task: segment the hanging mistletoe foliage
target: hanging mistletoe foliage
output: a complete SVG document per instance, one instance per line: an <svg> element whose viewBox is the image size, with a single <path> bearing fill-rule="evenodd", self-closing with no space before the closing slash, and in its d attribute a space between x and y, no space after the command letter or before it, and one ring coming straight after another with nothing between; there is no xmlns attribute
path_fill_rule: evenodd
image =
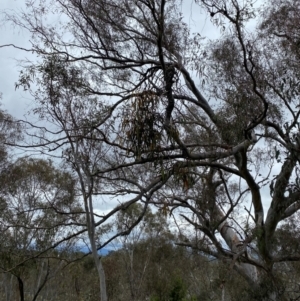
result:
<svg viewBox="0 0 300 301"><path fill-rule="evenodd" d="M142 93L138 93L134 98L129 108L125 108L128 114L124 114L125 117L121 125L123 138L121 140L133 153L136 158L140 158L142 154L147 153L152 154L155 149L159 148L162 135L161 128L162 130L162 118L158 110L159 96L150 91L143 91Z"/></svg>

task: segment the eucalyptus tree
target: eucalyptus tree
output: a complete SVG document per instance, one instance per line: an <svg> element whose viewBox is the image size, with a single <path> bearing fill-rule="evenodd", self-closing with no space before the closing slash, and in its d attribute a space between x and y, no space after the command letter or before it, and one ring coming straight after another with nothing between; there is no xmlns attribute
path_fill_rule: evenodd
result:
<svg viewBox="0 0 300 301"><path fill-rule="evenodd" d="M119 232L123 232L128 231L139 217L143 216L142 221L132 229L129 234L121 236L116 239L116 250L121 247L118 253L119 260L119 264L124 270L124 274L122 283L123 287L128 287L128 289L123 291L128 291L128 296L123 292L121 292L123 298L133 300L146 299L152 296L153 292L145 287L151 278L151 270L155 269L155 258L157 253L171 253L167 251L163 251L164 247L168 250L168 247L172 248L174 241L174 237L169 230L166 216L161 212L154 212L148 207L144 215L143 213L144 207L138 203L130 206L124 210L119 211L116 218L116 227Z"/></svg>
<svg viewBox="0 0 300 301"><path fill-rule="evenodd" d="M24 67L18 84L28 89L35 83L38 88L31 90L37 102L37 112L42 120L49 120L57 126L57 136L44 128L35 145L51 150L62 148L65 160L78 164L69 146L78 142L88 144L92 151L101 153L100 158L91 161L88 178L99 185L92 193L115 197L121 203L94 223L96 227L104 223L117 212L135 202L145 205L141 215L132 226L139 222L151 202L174 217L184 238L186 223L195 229L195 238L186 237L180 244L198 249L211 256L228 261L228 267L235 270L246 279L258 298L275 300L288 297L276 276L276 267L282 262L300 260L297 248L282 253L283 245L278 247L274 242L281 223L286 223L299 209L299 149L300 145L299 120L299 1L271 1L257 9L253 1L223 0L198 0L193 2L202 8L203 18L209 18L222 32L218 40L207 41L186 23L180 11L184 2L173 0L50 0L46 1L28 1L27 11L6 17L32 33L32 49L40 59ZM69 127L62 125L63 115L57 115L58 108L62 113L69 110ZM47 22L47 16L53 19L56 15L55 23ZM255 31L247 28L256 21ZM81 152L81 161L85 154Z"/></svg>
<svg viewBox="0 0 300 301"><path fill-rule="evenodd" d="M55 168L49 160L21 158L15 162L8 164L7 169L0 173L1 183L0 191L1 199L1 208L0 215L1 227L0 268L1 272L12 276L18 283L19 297L21 301L30 298L35 301L49 279L56 275L58 268L67 264L63 260L64 249L69 252L74 247L75 241L70 239L64 243L60 242L67 232L74 232L73 228L83 228L84 224L80 223L82 211L74 193L74 186L75 182L71 175ZM35 269L36 274L35 285L27 286L30 273ZM51 258L55 258L59 263L52 269ZM56 256L58 251L53 248L59 241L59 251L62 257ZM8 285L5 290L12 289Z"/></svg>

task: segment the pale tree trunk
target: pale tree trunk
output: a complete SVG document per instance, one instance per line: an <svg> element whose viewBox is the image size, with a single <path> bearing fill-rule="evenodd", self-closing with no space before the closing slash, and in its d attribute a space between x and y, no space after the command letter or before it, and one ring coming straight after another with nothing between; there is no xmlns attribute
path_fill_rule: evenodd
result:
<svg viewBox="0 0 300 301"><path fill-rule="evenodd" d="M79 180L83 197L84 204L86 215L86 222L90 244L92 252L93 259L97 269L99 279L100 293L100 301L108 301L106 287L105 272L100 258L97 251L95 231L95 222L93 210L93 192L94 186L93 179L90 172L88 164L81 159L78 142L74 143L70 138L70 143L75 160L76 170Z"/></svg>
<svg viewBox="0 0 300 301"><path fill-rule="evenodd" d="M46 265L46 261L43 261L41 266L39 275L37 283L35 290L35 292L33 296L32 301L34 301L38 299L40 293L46 284L49 276L50 270L49 259Z"/></svg>
<svg viewBox="0 0 300 301"><path fill-rule="evenodd" d="M105 272L102 263L101 259L100 259L97 251L95 233L95 223L93 214L93 210L92 197L91 194L88 199L88 200L85 199L87 222L88 233L93 256L94 260L97 270L99 278L100 292L100 300L102 301L106 301L108 300L107 296L106 287Z"/></svg>
<svg viewBox="0 0 300 301"><path fill-rule="evenodd" d="M95 236L94 238L91 234L90 238L90 242L92 250L92 253L97 270L99 278L100 292L100 300L103 301L107 301L106 284L105 276L105 272L102 263L101 258L99 258L95 241Z"/></svg>
<svg viewBox="0 0 300 301"><path fill-rule="evenodd" d="M225 286L222 282L221 287L221 301L225 301Z"/></svg>
<svg viewBox="0 0 300 301"><path fill-rule="evenodd" d="M258 282L258 276L257 269L255 266L245 263L239 263L237 260L239 256L246 252L246 244L243 243L238 236L235 231L225 220L218 227L219 232L233 253L233 258L232 267L234 267L246 278L248 282L252 283L252 285ZM220 209L216 206L214 209L215 213L218 215L219 219L223 219L224 215Z"/></svg>
<svg viewBox="0 0 300 301"><path fill-rule="evenodd" d="M12 285L14 276L11 274L7 274L9 273L5 274L5 283L6 281L5 289L6 301L11 301Z"/></svg>
<svg viewBox="0 0 300 301"><path fill-rule="evenodd" d="M256 266L246 263L240 263L238 260L238 256L242 255L243 253L247 252L246 247L246 243L242 242L239 238L234 229L225 221L219 225L218 229L224 239L231 250L235 255L233 255L233 260L231 266L233 268L241 275L245 278L253 290L257 290L257 291L261 289L260 282L258 275L258 270ZM274 291L267 292L267 296L262 296L262 301L278 301L278 300L282 301L287 300L283 296L279 296L275 288ZM223 215L221 211L217 208L214 208L218 211L219 216ZM223 299L223 290L222 292L222 301ZM249 253L247 257L250 257Z"/></svg>
<svg viewBox="0 0 300 301"><path fill-rule="evenodd" d="M45 262L43 259L42 264L43 265L41 265L37 281L36 290L36 291L35 294L40 286L42 277L44 273Z"/></svg>
<svg viewBox="0 0 300 301"><path fill-rule="evenodd" d="M218 204L216 191L220 184L224 183L224 179L222 177L222 181L213 181L215 172L216 171L212 170L209 174L207 174L203 188L203 193L202 197L209 205L209 210L212 222L217 223L218 231L229 248L227 254L232 258L230 264L230 270L234 270L240 274L248 283L253 293L262 301L276 301L278 300L283 301L284 299L276 284L276 279L271 275L272 271L272 267L271 265L266 268L258 268L264 266L264 262L252 257L248 252L247 247L251 240L251 237L242 239L235 229L227 221L227 217ZM258 212L261 214L257 214L257 229L260 230L263 224L263 212ZM264 284L265 278L258 274L261 270L267 278L267 288ZM249 261L249 263L241 262L242 258ZM257 193L255 185L253 194ZM216 242L216 246L222 248L221 244L217 246L218 242ZM270 272L266 276L266 271ZM203 221L199 221L203 224Z"/></svg>
<svg viewBox="0 0 300 301"><path fill-rule="evenodd" d="M100 300L103 301L107 301L106 282L105 277L105 273L102 262L98 255L97 250L95 243L93 243L93 245L91 241L92 249L92 252L93 256L96 266L99 277L100 293Z"/></svg>

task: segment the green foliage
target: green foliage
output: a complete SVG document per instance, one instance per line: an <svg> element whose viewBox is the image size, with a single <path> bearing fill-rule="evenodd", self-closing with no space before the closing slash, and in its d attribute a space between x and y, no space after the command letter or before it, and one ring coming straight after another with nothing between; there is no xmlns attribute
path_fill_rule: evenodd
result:
<svg viewBox="0 0 300 301"><path fill-rule="evenodd" d="M173 281L172 288L169 294L169 301L184 301L184 297L186 296L186 290L185 285L182 280L181 278L175 278Z"/></svg>
<svg viewBox="0 0 300 301"><path fill-rule="evenodd" d="M1 173L0 177L1 209L0 214L1 224L0 228L2 240L6 242L0 245L0 266L3 271L19 279L24 284L18 288L21 297L31 282L36 282L37 287L31 288L33 296L40 293L46 283L63 265L64 254L72 247L74 241L70 240L59 245L59 254L53 246L58 245L61 235L67 231L68 227L76 217L80 220L80 206L75 195L75 182L72 176L66 172L54 167L53 163L49 160L25 158L21 158L9 164L9 172ZM56 258L56 262L62 264L61 267L48 258Z"/></svg>

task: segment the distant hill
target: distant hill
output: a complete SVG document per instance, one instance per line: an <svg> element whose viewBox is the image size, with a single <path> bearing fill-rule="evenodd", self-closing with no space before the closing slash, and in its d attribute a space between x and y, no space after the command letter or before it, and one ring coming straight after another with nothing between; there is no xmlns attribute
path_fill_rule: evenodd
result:
<svg viewBox="0 0 300 301"><path fill-rule="evenodd" d="M110 252L114 250L112 249L108 247L109 248L104 248L98 251L98 254L104 256L105 256ZM92 251L86 246L81 246L83 247L79 248L79 251L84 253L88 253Z"/></svg>

